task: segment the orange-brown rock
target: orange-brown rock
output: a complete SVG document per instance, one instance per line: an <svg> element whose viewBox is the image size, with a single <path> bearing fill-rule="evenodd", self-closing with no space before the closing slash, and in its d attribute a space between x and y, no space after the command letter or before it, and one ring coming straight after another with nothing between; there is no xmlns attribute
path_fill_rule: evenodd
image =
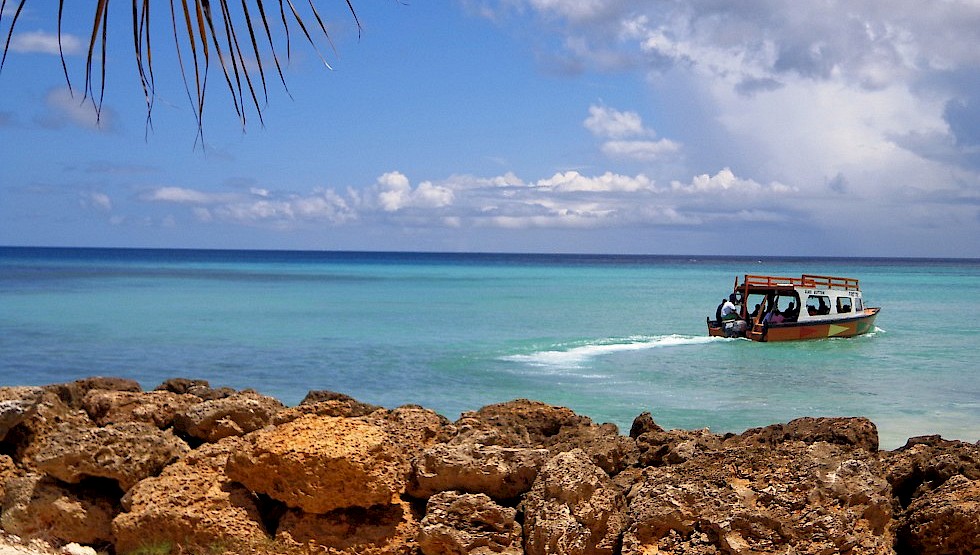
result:
<svg viewBox="0 0 980 555"><path fill-rule="evenodd" d="M27 539L38 538L55 541L61 544L73 542L101 545L112 543L111 521L118 510L117 501L100 495L98 487L69 488L48 477L37 474L30 474L9 480L3 502L3 511L0 521L5 532Z"/></svg>
<svg viewBox="0 0 980 555"><path fill-rule="evenodd" d="M439 492L455 490L468 493L482 493L499 500L514 498L529 491L539 471L551 456L547 449L513 448L475 444L439 444L427 449L414 460L407 490L408 495L421 498L427 498Z"/></svg>
<svg viewBox="0 0 980 555"><path fill-rule="evenodd" d="M486 406L477 411L465 412L456 422L459 434L451 441L455 443L475 443L513 447L545 448L577 432L581 429L595 426L589 418L575 414L571 409L549 405L540 402L522 399Z"/></svg>
<svg viewBox="0 0 980 555"><path fill-rule="evenodd" d="M661 429L654 429L637 436L636 441L638 455L637 459L640 466L658 466L678 464L700 455L717 451L722 447L723 437L710 433L708 429L696 430L675 430L665 431Z"/></svg>
<svg viewBox="0 0 980 555"><path fill-rule="evenodd" d="M2 442L4 451L10 454L14 461L25 470L34 470L35 453L48 443L47 436L58 433L59 428L84 430L95 425L84 411L71 408L55 393L48 388L42 388L41 397L35 397L30 409L20 423L10 429Z"/></svg>
<svg viewBox="0 0 980 555"><path fill-rule="evenodd" d="M539 474L532 489L525 498L525 552L529 555L611 555L619 551L620 537L628 522L627 509L624 495L603 470L594 464L586 453L578 448L568 452L557 455L548 462Z"/></svg>
<svg viewBox="0 0 980 555"><path fill-rule="evenodd" d="M212 388L207 380L180 378L173 378L165 381L154 389L158 391L166 391L178 394L188 394L193 395L203 400L211 400L225 398L233 395L236 393L234 389L228 387Z"/></svg>
<svg viewBox="0 0 980 555"><path fill-rule="evenodd" d="M67 383L44 386L45 390L55 393L65 403L73 409L81 408L81 402L89 391L98 389L103 390L141 392L142 388L136 380L114 377L105 377L98 376L81 379Z"/></svg>
<svg viewBox="0 0 980 555"><path fill-rule="evenodd" d="M38 405L44 393L44 389L37 387L0 387L0 442L4 441L9 431L33 416L38 409Z"/></svg>
<svg viewBox="0 0 980 555"><path fill-rule="evenodd" d="M116 423L133 422L143 422L151 424L158 428L163 429L171 427L177 415L186 412L191 406L202 402L199 397L188 394L179 394L167 391L134 392L95 389L88 392L82 400L81 406L95 423L100 426Z"/></svg>
<svg viewBox="0 0 980 555"><path fill-rule="evenodd" d="M877 452L879 443L876 425L866 418L858 417L849 418L845 417L824 418L802 417L785 424L774 424L766 427L750 429L731 439L735 443L773 445L788 441L801 441L806 443L823 442L864 449L870 452Z"/></svg>
<svg viewBox="0 0 980 555"><path fill-rule="evenodd" d="M76 483L86 478L97 477L115 480L124 492L141 480L154 475L189 451L189 447L169 430L164 431L143 422L129 422L101 427L80 428L64 422L54 431L46 436L34 454L34 463L38 469L65 482Z"/></svg>
<svg viewBox="0 0 980 555"><path fill-rule="evenodd" d="M391 504L404 488L404 463L401 452L381 427L354 419L308 415L276 427L251 434L241 449L229 458L227 471L229 476L255 492L262 493L291 507L313 514L325 514L337 509Z"/></svg>
<svg viewBox="0 0 980 555"><path fill-rule="evenodd" d="M892 486L896 497L905 508L917 498L943 485L946 481L955 476L962 476L972 480L980 480L980 443L972 444L959 441L944 440L939 436L923 436L909 439L905 446L891 452L881 453L887 468L887 479Z"/></svg>
<svg viewBox="0 0 980 555"><path fill-rule="evenodd" d="M248 390L227 397L209 400L193 405L174 419L174 425L177 430L190 436L208 442L214 442L226 437L239 436L262 428L270 424L275 414L284 409L284 405L276 399Z"/></svg>
<svg viewBox="0 0 980 555"><path fill-rule="evenodd" d="M277 532L277 539L287 545L297 544L335 550L353 555L405 555L417 552L416 538L419 530L419 523L409 504L401 501L392 504L376 505L367 508L357 507L338 509L322 515L305 513L298 510L291 510L280 520Z"/></svg>
<svg viewBox="0 0 980 555"><path fill-rule="evenodd" d="M428 501L418 538L419 547L424 555L523 555L522 527L516 520L516 509L499 505L484 494L471 494L449 491L432 496Z"/></svg>
<svg viewBox="0 0 980 555"><path fill-rule="evenodd" d="M627 494L632 522L623 539L622 555L701 553L753 554L758 553L793 553L804 555L857 553L891 555L894 538L892 531L893 502L876 455L863 449L851 449L826 443L784 442L774 446L747 445L731 446L717 452L700 454L677 465L645 468Z"/></svg>
<svg viewBox="0 0 980 555"><path fill-rule="evenodd" d="M146 546L155 546L165 543L187 547L208 549L230 540L238 544L261 543L268 541L258 508L256 496L244 487L230 480L224 472L229 454L242 448L241 438L228 438L213 444L205 444L191 452L182 459L166 468L160 476L144 480L131 489L122 500L124 511L113 520L113 531L116 538L116 553L127 553Z"/></svg>
<svg viewBox="0 0 980 555"><path fill-rule="evenodd" d="M937 488L926 493L914 500L908 508L898 531L900 549L902 553L914 553L923 555L970 554L980 553L980 480L971 480L959 474L950 478Z"/></svg>

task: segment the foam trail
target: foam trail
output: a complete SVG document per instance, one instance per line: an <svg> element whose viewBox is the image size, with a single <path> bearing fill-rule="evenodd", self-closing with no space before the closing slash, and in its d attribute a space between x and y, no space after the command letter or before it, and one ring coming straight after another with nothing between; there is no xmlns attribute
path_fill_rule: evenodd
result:
<svg viewBox="0 0 980 555"><path fill-rule="evenodd" d="M702 344L727 339L704 336L685 336L674 334L659 336L638 336L621 339L606 339L562 350L558 349L503 357L504 360L520 362L533 366L548 367L574 368L579 367L588 360L599 356L621 352L634 351L665 347Z"/></svg>

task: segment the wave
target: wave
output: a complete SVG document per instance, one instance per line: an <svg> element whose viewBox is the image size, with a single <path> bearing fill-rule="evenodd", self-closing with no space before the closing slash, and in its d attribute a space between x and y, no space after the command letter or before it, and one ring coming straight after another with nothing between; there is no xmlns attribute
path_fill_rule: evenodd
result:
<svg viewBox="0 0 980 555"><path fill-rule="evenodd" d="M704 344L719 341L727 341L729 339L704 336L688 336L672 334L657 336L634 336L626 338L612 338L588 342L568 347L560 346L551 349L525 354L518 354L502 357L502 359L540 367L551 367L574 368L580 367L587 361L595 357L622 352L643 350L667 347Z"/></svg>

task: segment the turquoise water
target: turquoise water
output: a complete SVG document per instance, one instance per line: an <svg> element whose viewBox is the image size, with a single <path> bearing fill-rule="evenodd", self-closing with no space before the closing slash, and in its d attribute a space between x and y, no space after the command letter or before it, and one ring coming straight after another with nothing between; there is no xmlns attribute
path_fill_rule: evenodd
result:
<svg viewBox="0 0 980 555"><path fill-rule="evenodd" d="M615 422L625 433L636 415L648 410L663 427L733 432L803 416L869 416L878 426L883 448L897 448L910 436L935 433L969 441L980 441L980 323L969 313L980 297L980 260L787 259L523 255L489 255L0 248L0 385L47 384L98 374L135 378L147 389L175 376L202 378L217 386L250 387L294 405L311 389L331 389L380 405L422 404L454 420L460 412L516 398L529 398L566 406L599 422ZM777 344L706 338L705 320L741 273L796 275L807 272L860 278L867 305L883 307L873 334L856 338Z"/></svg>

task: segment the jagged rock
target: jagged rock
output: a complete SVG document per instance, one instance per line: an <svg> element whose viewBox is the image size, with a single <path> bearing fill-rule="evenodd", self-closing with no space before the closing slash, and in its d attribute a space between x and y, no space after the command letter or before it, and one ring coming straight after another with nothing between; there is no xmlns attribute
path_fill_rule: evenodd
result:
<svg viewBox="0 0 980 555"><path fill-rule="evenodd" d="M554 455L577 448L581 449L588 454L594 463L612 476L637 463L639 455L636 441L632 438L621 436L616 425L608 423L596 426L590 423L589 425L571 426L566 427L548 444L548 450Z"/></svg>
<svg viewBox="0 0 980 555"><path fill-rule="evenodd" d="M44 389L54 392L64 402L73 409L79 409L84 398L89 391L98 389L99 390L141 392L142 388L139 383L134 380L115 377L97 377L86 378L63 384L55 384L44 386Z"/></svg>
<svg viewBox="0 0 980 555"><path fill-rule="evenodd" d="M189 447L169 430L162 431L148 424L137 422L131 422L103 427L79 428L69 423L62 424L39 445L34 455L34 462L37 468L64 482L77 483L87 477L99 477L115 480L124 492L141 480L159 473L163 468L189 451Z"/></svg>
<svg viewBox="0 0 980 555"><path fill-rule="evenodd" d="M887 478L903 507L907 507L917 498L941 486L952 477L960 475L972 480L980 480L980 444L971 444L959 441L944 440L939 435L910 438L904 447L891 452L882 454L888 468Z"/></svg>
<svg viewBox="0 0 980 555"><path fill-rule="evenodd" d="M38 387L1 387L0 392L0 443L4 440L10 430L32 417L38 411L38 405L45 391Z"/></svg>
<svg viewBox="0 0 980 555"><path fill-rule="evenodd" d="M824 443L784 442L774 446L731 445L720 451L698 455L677 465L645 468L627 495L632 522L623 537L622 555L701 553L795 553L801 555L848 553L891 555L894 542L892 531L892 499L876 455L865 450Z"/></svg>
<svg viewBox="0 0 980 555"><path fill-rule="evenodd" d="M307 546L312 545L354 555L399 555L417 552L416 546L419 524L408 503L399 501L393 504L338 509L322 515L305 513L298 510L291 510L280 520L276 538L287 545L301 544Z"/></svg>
<svg viewBox="0 0 980 555"><path fill-rule="evenodd" d="M745 444L774 445L788 441L799 441L807 443L823 442L856 448L861 448L873 453L878 451L879 441L876 427L869 419L861 417L847 418L843 417L827 418L804 417L793 420L785 424L776 424L760 428L748 429L740 435L733 437L729 441Z"/></svg>
<svg viewBox="0 0 980 555"><path fill-rule="evenodd" d="M407 405L387 412L383 418L369 418L369 420L384 429L396 444L400 446L405 453L407 459L411 459L427 448L437 443L445 442L455 435L456 428L448 419L429 409L413 405Z"/></svg>
<svg viewBox="0 0 980 555"><path fill-rule="evenodd" d="M201 402L188 408L186 412L177 415L174 421L175 429L190 436L208 442L214 442L226 437L243 435L262 428L270 424L275 414L284 409L284 405L276 399L250 391L243 391L228 397Z"/></svg>
<svg viewBox="0 0 980 555"><path fill-rule="evenodd" d="M644 434L651 432L664 432L665 430L654 422L653 418L649 412L644 412L635 418L631 426L629 437L634 438L635 439Z"/></svg>
<svg viewBox="0 0 980 555"><path fill-rule="evenodd" d="M250 434L245 445L228 460L227 474L253 491L262 493L291 507L313 514L323 514L337 509L389 504L404 488L404 464L400 452L384 430L377 426L353 419L308 415L276 427Z"/></svg>
<svg viewBox="0 0 980 555"><path fill-rule="evenodd" d="M414 462L406 493L415 497L427 498L439 492L454 490L470 493L484 493L496 499L507 499L516 497L530 490L539 471L551 456L546 449L512 448L474 444L440 444L426 449Z"/></svg>
<svg viewBox="0 0 980 555"><path fill-rule="evenodd" d="M7 485L0 522L5 532L27 539L34 538L56 540L60 543L76 542L88 544L106 544L112 542L111 520L119 510L116 500L101 496L95 491L99 488L77 488L73 491L50 478L37 474L30 474L11 480Z"/></svg>
<svg viewBox="0 0 980 555"><path fill-rule="evenodd" d="M456 422L459 434L450 442L457 443L475 443L513 447L545 448L562 440L582 427L593 427L593 423L589 418L577 415L570 409L548 405L540 402L521 399L504 403L486 406L476 411L464 412Z"/></svg>
<svg viewBox="0 0 980 555"><path fill-rule="evenodd" d="M186 412L191 406L202 402L199 397L188 394L179 394L167 391L136 392L101 390L90 390L80 404L92 420L100 426L116 423L131 422L143 422L151 424L158 428L163 429L171 427L177 415Z"/></svg>
<svg viewBox="0 0 980 555"><path fill-rule="evenodd" d="M193 395L203 400L211 400L220 399L232 396L237 392L233 389L228 387L212 388L207 380L180 378L175 378L167 380L155 388L156 391L167 391L172 393Z"/></svg>
<svg viewBox="0 0 980 555"><path fill-rule="evenodd" d="M230 453L240 450L244 441L239 438L228 438L213 444L204 444L164 470L159 476L141 481L122 498L124 511L113 520L113 531L116 538L116 553L128 553L142 547L159 545L169 542L176 546L205 548L205 552L216 544L226 541L238 544L261 543L268 541L255 495L242 486L229 479L224 470Z"/></svg>
<svg viewBox="0 0 980 555"><path fill-rule="evenodd" d="M962 475L956 475L946 480L942 485L915 499L909 507L898 531L899 543L902 553L916 553L922 555L973 554L980 553L980 480L971 480Z"/></svg>
<svg viewBox="0 0 980 555"><path fill-rule="evenodd" d="M638 451L638 465L643 466L658 466L679 464L696 456L720 450L723 442L722 437L711 433L706 429L690 431L683 430L659 431L653 430L643 433L635 439Z"/></svg>
<svg viewBox="0 0 980 555"><path fill-rule="evenodd" d="M46 388L42 388L42 393L36 404L19 424L9 430L3 442L5 452L9 453L15 462L26 470L36 470L34 462L36 452L48 443L47 436L58 433L59 428L72 429L87 429L95 425L84 411L70 408L56 393Z"/></svg>
<svg viewBox="0 0 980 555"><path fill-rule="evenodd" d="M525 552L529 555L559 554L568 555L611 555L618 552L620 535L627 525L626 503L623 494L604 471L594 464L584 451L577 449L555 456L542 469L525 499Z"/></svg>
<svg viewBox="0 0 980 555"><path fill-rule="evenodd" d="M470 494L448 491L433 495L428 501L418 538L419 547L424 555L523 555L521 526L516 521L516 509L500 506L484 494Z"/></svg>
<svg viewBox="0 0 980 555"><path fill-rule="evenodd" d="M363 416L384 408L383 407L361 402L345 394L340 393L327 390L310 390L298 405L311 405L326 402L337 402L348 407L350 413L346 416Z"/></svg>
<svg viewBox="0 0 980 555"><path fill-rule="evenodd" d="M4 498L6 490L6 485L9 481L18 476L18 470L16 465L10 456L6 455L0 454L0 501ZM2 509L3 504L0 504L0 509Z"/></svg>

